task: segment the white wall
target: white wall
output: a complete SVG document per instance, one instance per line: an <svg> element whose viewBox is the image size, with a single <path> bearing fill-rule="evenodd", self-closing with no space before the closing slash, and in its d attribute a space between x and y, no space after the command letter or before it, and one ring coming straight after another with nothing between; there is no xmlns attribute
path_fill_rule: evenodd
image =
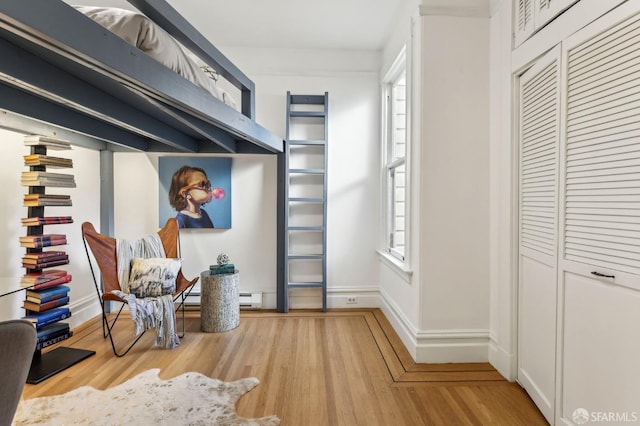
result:
<svg viewBox="0 0 640 426"><path fill-rule="evenodd" d="M382 308L417 362L487 361L489 348L489 69L489 11L486 2L458 4L454 7L444 3L424 1L420 4L409 3L383 53L383 73L404 43L409 53L411 106L412 110L411 192L412 240L407 272L380 257Z"/></svg>
<svg viewBox="0 0 640 426"><path fill-rule="evenodd" d="M422 100L422 188L421 267L423 272L421 282L421 326L424 339L417 358L433 361L482 361L487 359L489 316L489 45L489 20L484 17L467 17L426 15L422 21Z"/></svg>
<svg viewBox="0 0 640 426"><path fill-rule="evenodd" d="M512 79L511 74L511 51L512 47L511 24L512 14L511 1L495 1L491 16L490 55L491 81L490 92L490 237L490 342L489 362L504 376L511 380L515 379L516 361L515 310L517 262L514 253L514 248L517 243L517 231L515 223L517 216L515 205L517 198L517 189L514 157L517 153L512 143L511 116Z"/></svg>
<svg viewBox="0 0 640 426"><path fill-rule="evenodd" d="M72 328L93 317L99 313L99 307L84 248L80 228L83 221L99 223L99 185L100 177L96 172L99 168L99 155L98 151L75 146L72 150L51 152L50 154L73 159L74 165L73 169L64 169L66 173L72 173L75 177L77 187L68 189L58 188L47 189L47 193L70 194L73 202L73 207L45 207L46 215L72 215L74 220L74 224L52 225L44 227L46 233L63 233L67 235L68 244L62 248L69 254L70 263L64 267L73 277L70 287L70 308L73 314L69 321ZM23 195L28 192L27 188L20 185L21 172L29 169L24 164L22 156L30 152L29 148L24 146L22 140L23 134L0 129L0 137L3 145L0 175L3 187L3 196L0 205L0 221L3 225L0 232L5 243L0 246L0 278L15 282L16 289L25 270L21 266L21 257L27 250L19 246L19 236L26 235L26 229L21 226L20 219L27 216L27 208L22 206ZM20 308L24 299L24 292L20 292L0 299L0 320L22 317L25 311Z"/></svg>
<svg viewBox="0 0 640 426"><path fill-rule="evenodd" d="M378 278L375 266L378 222L378 118L379 111L378 55L374 53L335 51L306 51L270 50L267 56L262 49L226 50L225 54L255 81L257 89L256 119L263 126L283 137L285 132L286 94L288 90L295 94L322 94L329 91L328 237L327 241L328 307L345 306L348 295L358 295L358 306L378 306ZM232 187L233 193L233 228L229 230L186 230L180 233L186 277L195 276L212 264L219 252L226 252L241 271L241 291L264 291L264 308L276 308L276 157L267 155L242 155L233 157ZM115 232L125 238L156 230L158 225L157 154L116 153L114 157L115 177ZM298 293L291 300L291 307L321 307L321 298L311 291Z"/></svg>
<svg viewBox="0 0 640 426"><path fill-rule="evenodd" d="M488 208L488 83L488 19L484 17L467 17L449 14L449 9L422 5L418 13L417 5L409 4L383 54L383 64L388 65L403 43L407 44L410 58L412 107L413 111L411 166L412 198L412 244L407 273L385 261L380 264L383 310L416 360L422 362L483 361L487 360L489 313L488 300Z"/></svg>
<svg viewBox="0 0 640 426"><path fill-rule="evenodd" d="M181 253L184 260L183 273L190 279L199 275L215 262L218 254L225 251L241 272L241 291L263 291L267 301L275 306L276 260L275 241L276 208L275 197L276 162L274 156L244 155L232 157L232 229L185 229L180 232ZM133 153L114 153L115 216L115 235L121 238L136 239L156 231L160 227L158 211L159 199L158 174L157 170L159 154Z"/></svg>
<svg viewBox="0 0 640 426"><path fill-rule="evenodd" d="M405 266L400 265L382 251L379 255L380 290L382 299L381 308L412 355L416 359L417 338L420 328L420 300L421 288L420 284L421 264L420 260L421 222L421 199L420 180L422 171L421 156L421 81L421 23L418 8L418 2L410 1L405 3L404 7L397 18L391 35L382 53L381 77L387 73L404 47L406 52L407 64L408 116L411 123L409 134L410 146L407 158L408 163L409 189L411 196L408 202L408 214L411 230L408 236L408 249L405 255ZM385 242L384 229L379 229L379 248L383 249Z"/></svg>

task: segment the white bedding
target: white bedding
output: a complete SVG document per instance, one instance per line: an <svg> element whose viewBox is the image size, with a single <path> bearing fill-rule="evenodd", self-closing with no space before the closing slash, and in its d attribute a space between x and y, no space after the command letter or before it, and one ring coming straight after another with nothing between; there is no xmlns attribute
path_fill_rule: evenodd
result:
<svg viewBox="0 0 640 426"><path fill-rule="evenodd" d="M228 93L217 85L218 73L174 39L174 38L144 15L119 8L83 6L73 6L79 11L123 39L146 53L167 67L206 90L214 96L233 108L238 109L236 103Z"/></svg>

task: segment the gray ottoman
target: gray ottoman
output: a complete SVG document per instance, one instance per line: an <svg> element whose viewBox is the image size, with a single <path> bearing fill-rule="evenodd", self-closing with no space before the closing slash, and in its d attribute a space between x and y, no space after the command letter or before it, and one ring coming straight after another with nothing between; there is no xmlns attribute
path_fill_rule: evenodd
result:
<svg viewBox="0 0 640 426"><path fill-rule="evenodd" d="M201 273L201 330L205 332L224 332L235 328L239 325L240 313L239 290L239 273L214 275L210 275L209 271L205 271Z"/></svg>

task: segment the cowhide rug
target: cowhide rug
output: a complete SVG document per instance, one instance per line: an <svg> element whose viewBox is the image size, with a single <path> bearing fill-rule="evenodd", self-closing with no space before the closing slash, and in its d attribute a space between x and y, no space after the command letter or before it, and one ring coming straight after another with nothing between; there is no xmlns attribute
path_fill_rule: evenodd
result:
<svg viewBox="0 0 640 426"><path fill-rule="evenodd" d="M21 401L14 420L14 425L173 425L279 425L279 417L273 416L251 419L238 417L235 412L235 404L241 396L256 386L259 382L257 378L246 378L231 382L225 382L207 377L199 373L189 372L168 380L163 380L158 377L159 369L150 369L115 387L102 391L88 386L84 386L61 395L37 398Z"/></svg>

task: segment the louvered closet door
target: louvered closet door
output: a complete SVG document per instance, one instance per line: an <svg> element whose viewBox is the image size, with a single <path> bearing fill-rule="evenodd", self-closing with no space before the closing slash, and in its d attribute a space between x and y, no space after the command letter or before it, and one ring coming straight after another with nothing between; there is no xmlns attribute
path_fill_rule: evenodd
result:
<svg viewBox="0 0 640 426"><path fill-rule="evenodd" d="M563 79L566 83L566 106L562 108L566 127L561 136L563 158L561 165L560 253L559 260L559 326L558 377L561 384L556 424L569 424L578 407L590 411L603 410L619 413L637 412L640 392L640 333L640 175L640 0L629 0L570 37L563 44Z"/></svg>
<svg viewBox="0 0 640 426"><path fill-rule="evenodd" d="M518 380L527 391L550 423L554 414L555 373L557 250L559 123L559 71L560 48L556 48L542 58L520 78L519 96L520 100L519 135L520 169L519 271Z"/></svg>
<svg viewBox="0 0 640 426"><path fill-rule="evenodd" d="M567 51L566 164L564 240L564 259L594 266L594 272L616 276L616 283L640 289L637 281L640 274L640 14L613 27Z"/></svg>
<svg viewBox="0 0 640 426"><path fill-rule="evenodd" d="M518 46L532 34L534 30L534 2L539 0L513 0L514 12L514 19L515 21L513 26L515 34L515 45Z"/></svg>
<svg viewBox="0 0 640 426"><path fill-rule="evenodd" d="M579 0L535 0L534 11L534 29L539 29L555 18L558 15L578 1Z"/></svg>

